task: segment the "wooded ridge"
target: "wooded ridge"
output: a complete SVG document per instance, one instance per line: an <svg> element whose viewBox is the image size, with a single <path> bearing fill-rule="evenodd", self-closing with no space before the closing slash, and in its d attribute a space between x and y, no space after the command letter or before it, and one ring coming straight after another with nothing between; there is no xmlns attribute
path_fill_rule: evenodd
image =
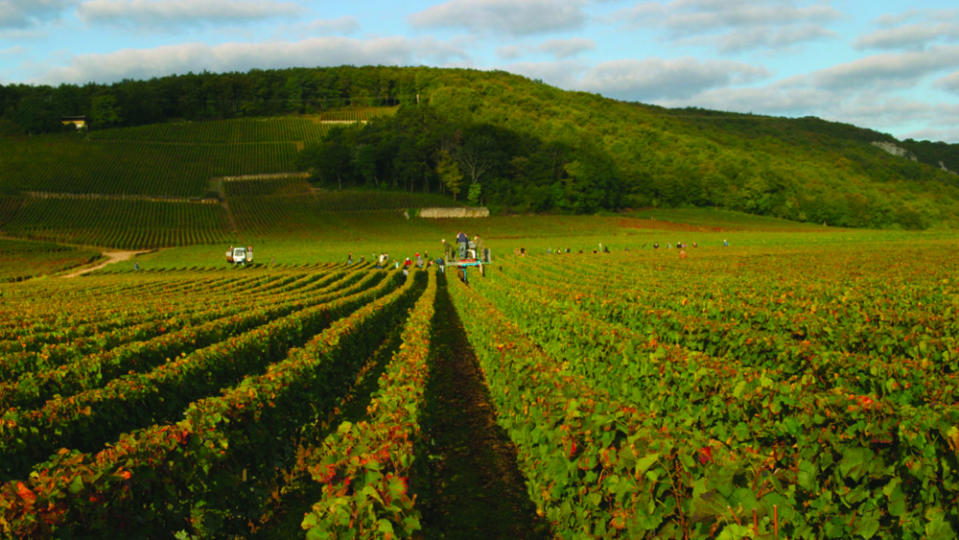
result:
<svg viewBox="0 0 959 540"><path fill-rule="evenodd" d="M400 106L395 115L355 115L368 123L337 124L320 143L307 144L300 153L299 164L325 186L385 186L413 191L447 192L498 211L547 211L582 212L645 206L714 206L828 225L920 228L959 223L959 175L959 155L954 144L896 139L888 134L811 117L792 119L697 109L669 109L562 90L513 74L460 69L343 66L334 68L301 68L216 74L190 74L103 85L0 86L0 134L19 136L76 128L60 124L61 117L85 115L91 130L181 120L199 120L276 115L318 115L327 121L350 120L341 111ZM914 155L917 161L894 156L875 146L873 142L894 143Z"/></svg>

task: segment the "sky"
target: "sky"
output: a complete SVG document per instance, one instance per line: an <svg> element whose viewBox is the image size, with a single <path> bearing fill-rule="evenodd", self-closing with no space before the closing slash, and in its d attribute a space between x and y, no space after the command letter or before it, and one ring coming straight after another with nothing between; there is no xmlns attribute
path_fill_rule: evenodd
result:
<svg viewBox="0 0 959 540"><path fill-rule="evenodd" d="M275 68L350 65L421 65L503 70L534 78L564 89L592 92L613 98L674 107L693 107L781 116L813 116L875 129L902 139L913 138L959 143L959 4L954 0L811 0L665 0L643 1L615 0L352 0L0 0L0 84L104 83L207 70L217 72Z"/></svg>

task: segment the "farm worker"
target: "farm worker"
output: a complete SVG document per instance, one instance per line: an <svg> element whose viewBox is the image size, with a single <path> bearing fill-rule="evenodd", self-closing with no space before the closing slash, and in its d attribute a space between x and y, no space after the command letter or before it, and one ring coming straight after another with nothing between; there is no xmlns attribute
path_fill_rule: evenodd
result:
<svg viewBox="0 0 959 540"><path fill-rule="evenodd" d="M417 268L422 268L423 266L423 260L418 252L415 254L416 264Z"/></svg>
<svg viewBox="0 0 959 540"><path fill-rule="evenodd" d="M728 247L728 240L724 239L723 243L724 247Z"/></svg>
<svg viewBox="0 0 959 540"><path fill-rule="evenodd" d="M450 257L450 246L447 242L445 238L441 240L441 241L443 252L443 258L445 259L449 259Z"/></svg>
<svg viewBox="0 0 959 540"><path fill-rule="evenodd" d="M348 265L352 264L352 254L350 253L348 253L347 263Z"/></svg>
<svg viewBox="0 0 959 540"><path fill-rule="evenodd" d="M404 262L403 265L404 269L405 269L409 268L412 264L411 258L407 257Z"/></svg>
<svg viewBox="0 0 959 540"><path fill-rule="evenodd" d="M457 234L458 254L459 259L465 259L467 254L468 244L469 240L467 235L462 231Z"/></svg>
<svg viewBox="0 0 959 540"><path fill-rule="evenodd" d="M685 250L681 248L679 253L679 257L682 259L683 259L687 258L687 254Z"/></svg>
<svg viewBox="0 0 959 540"><path fill-rule="evenodd" d="M483 250L483 245L479 236L475 235L473 240L474 244L475 254L476 258L481 258Z"/></svg>

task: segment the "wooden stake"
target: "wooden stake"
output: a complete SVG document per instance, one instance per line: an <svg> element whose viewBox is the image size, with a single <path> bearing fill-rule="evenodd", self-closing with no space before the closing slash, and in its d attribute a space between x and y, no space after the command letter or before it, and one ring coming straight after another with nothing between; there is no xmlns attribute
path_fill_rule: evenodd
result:
<svg viewBox="0 0 959 540"><path fill-rule="evenodd" d="M773 506L774 514L774 533L776 538L778 539L778 506L774 504Z"/></svg>
<svg viewBox="0 0 959 540"><path fill-rule="evenodd" d="M741 526L742 525L741 521L731 507L732 506L727 506L727 508L730 513L733 517L737 523L737 524Z"/></svg>

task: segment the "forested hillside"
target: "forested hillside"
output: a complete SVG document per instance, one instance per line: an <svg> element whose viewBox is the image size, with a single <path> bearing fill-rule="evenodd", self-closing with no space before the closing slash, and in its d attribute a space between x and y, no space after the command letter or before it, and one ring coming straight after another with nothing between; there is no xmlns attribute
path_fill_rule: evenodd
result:
<svg viewBox="0 0 959 540"><path fill-rule="evenodd" d="M297 161L327 187L363 185L449 193L506 210L583 212L641 206L714 206L829 225L919 228L959 223L959 177L940 168L957 169L956 145L911 141L898 143L918 157L919 162L893 156L869 143L877 141L896 142L890 135L813 118L789 119L692 109L674 110L607 99L593 94L569 92L507 73L429 68L343 67L184 75L106 85L39 87L21 85L0 87L0 131L14 136L60 130L60 116L87 115L91 130L183 119L198 120L285 114L317 114L346 107L400 106L396 116L374 119L365 124L330 130L322 142L306 145Z"/></svg>

